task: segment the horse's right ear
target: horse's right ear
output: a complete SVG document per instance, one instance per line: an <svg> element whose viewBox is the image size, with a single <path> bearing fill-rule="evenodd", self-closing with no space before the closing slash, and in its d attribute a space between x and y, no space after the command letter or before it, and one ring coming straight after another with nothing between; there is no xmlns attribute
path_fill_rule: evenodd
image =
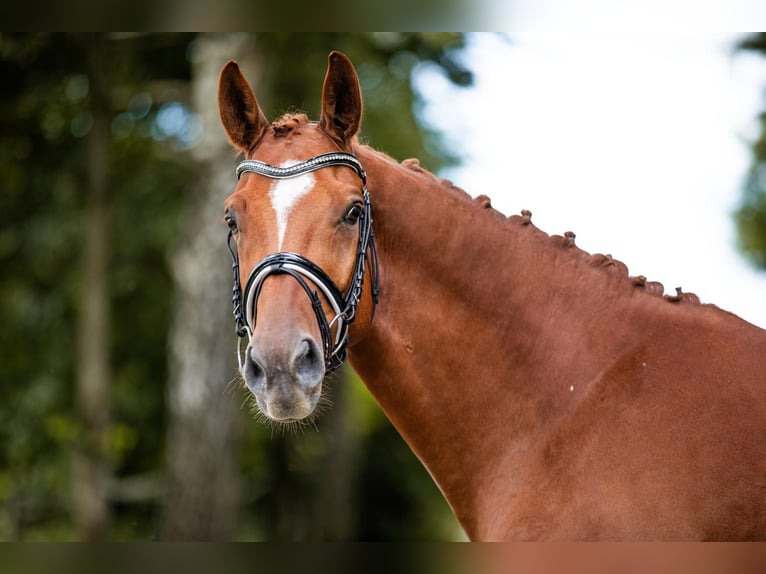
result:
<svg viewBox="0 0 766 574"><path fill-rule="evenodd" d="M221 72L219 80L218 96L219 110L222 123L229 139L234 147L241 152L245 152L260 139L269 123L259 106L251 87L241 72L237 63L233 60L226 63Z"/></svg>

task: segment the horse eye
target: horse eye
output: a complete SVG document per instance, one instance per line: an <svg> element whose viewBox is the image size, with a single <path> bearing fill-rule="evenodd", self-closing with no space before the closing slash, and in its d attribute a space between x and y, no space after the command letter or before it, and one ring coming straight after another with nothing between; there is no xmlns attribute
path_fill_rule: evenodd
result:
<svg viewBox="0 0 766 574"><path fill-rule="evenodd" d="M236 221L232 215L228 213L227 213L224 218L225 223L226 223L230 230L234 232L238 229Z"/></svg>
<svg viewBox="0 0 766 574"><path fill-rule="evenodd" d="M362 212L361 205L355 204L348 210L344 216L343 221L350 225L355 225L358 221Z"/></svg>

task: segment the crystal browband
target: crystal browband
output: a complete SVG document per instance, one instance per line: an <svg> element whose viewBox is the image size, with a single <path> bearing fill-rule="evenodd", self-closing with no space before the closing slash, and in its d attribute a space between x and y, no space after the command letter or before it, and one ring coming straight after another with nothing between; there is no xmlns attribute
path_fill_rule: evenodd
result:
<svg viewBox="0 0 766 574"><path fill-rule="evenodd" d="M353 168L362 180L366 183L366 175L361 164L355 156L345 153L329 152L291 166L285 167L274 166L258 160L244 160L236 168L237 180L246 172L253 172L273 178L280 179L290 178L331 165L345 165Z"/></svg>

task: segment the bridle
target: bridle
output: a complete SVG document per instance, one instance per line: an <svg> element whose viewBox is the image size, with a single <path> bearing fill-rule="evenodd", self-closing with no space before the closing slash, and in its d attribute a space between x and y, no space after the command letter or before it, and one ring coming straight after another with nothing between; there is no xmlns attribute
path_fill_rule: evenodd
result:
<svg viewBox="0 0 766 574"><path fill-rule="evenodd" d="M237 180L246 172L253 172L275 179L291 178L329 166L344 165L354 169L362 181L363 209L358 221L359 233L355 263L351 283L344 295L327 273L309 259L293 252L279 252L268 255L255 265L249 275L243 295L239 278L239 262L236 247L233 243L233 230L228 231L227 244L233 260L233 313L238 337L251 339L256 323L256 306L265 280L272 275L286 274L294 278L308 295L318 323L322 339L326 372L330 372L341 366L345 359L349 336L348 329L355 319L357 306L361 297L367 261L369 257L372 290L373 312L378 301L378 264L372 224L371 202L366 185L366 174L360 162L354 155L343 152L329 152L288 167L278 167L256 160L244 160L236 168ZM318 288L331 307L335 317L328 321L318 293L310 284ZM242 355L241 342L237 342L238 367L243 370L244 362ZM334 325L336 329L334 340L331 333Z"/></svg>

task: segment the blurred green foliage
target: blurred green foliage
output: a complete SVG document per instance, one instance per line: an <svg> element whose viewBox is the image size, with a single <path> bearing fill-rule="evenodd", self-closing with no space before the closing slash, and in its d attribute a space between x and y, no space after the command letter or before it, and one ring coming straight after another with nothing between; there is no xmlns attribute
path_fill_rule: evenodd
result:
<svg viewBox="0 0 766 574"><path fill-rule="evenodd" d="M81 283L82 226L87 172L85 141L92 122L83 34L4 34L0 35L0 126L0 392L0 540L65 540L77 538L71 519L71 453L82 435L73 399L77 352L75 326ZM110 98L113 117L110 186L112 244L109 265L111 313L111 426L106 439L113 475L110 499L112 518L111 539L146 540L156 539L164 468L168 332L173 309L173 283L168 262L193 185L194 171L189 152L195 143L194 114L187 99L191 72L189 53L195 34L113 34L108 37ZM423 128L416 119L421 103L410 82L414 68L424 62L440 67L455 84L470 85L471 75L458 58L465 39L459 34L300 34L272 33L253 36L265 58L265 74L276 82L268 92L274 98L261 102L270 117L298 105L316 118L325 55L332 49L344 50L358 66L366 104L363 134L374 146L400 158L417 156L432 170L455 160L440 147L439 135ZM451 539L459 532L444 500L421 465L390 426L361 383L353 379L351 403L358 445L354 462L357 466L355 536L356 540ZM279 448L296 496L308 496L319 480L316 454L324 448L321 426L288 438L252 420L243 406L241 472L246 481L238 539L275 538L274 496L284 478L272 451ZM179 130L170 120L182 118ZM227 257L222 234L221 257Z"/></svg>
<svg viewBox="0 0 766 574"><path fill-rule="evenodd" d="M760 114L760 132L757 138L752 144L753 159L745 180L741 203L735 215L738 228L738 239L740 247L751 262L761 269L766 269L766 110ZM766 33L758 33L747 36L739 43L738 49L757 53L766 56Z"/></svg>

